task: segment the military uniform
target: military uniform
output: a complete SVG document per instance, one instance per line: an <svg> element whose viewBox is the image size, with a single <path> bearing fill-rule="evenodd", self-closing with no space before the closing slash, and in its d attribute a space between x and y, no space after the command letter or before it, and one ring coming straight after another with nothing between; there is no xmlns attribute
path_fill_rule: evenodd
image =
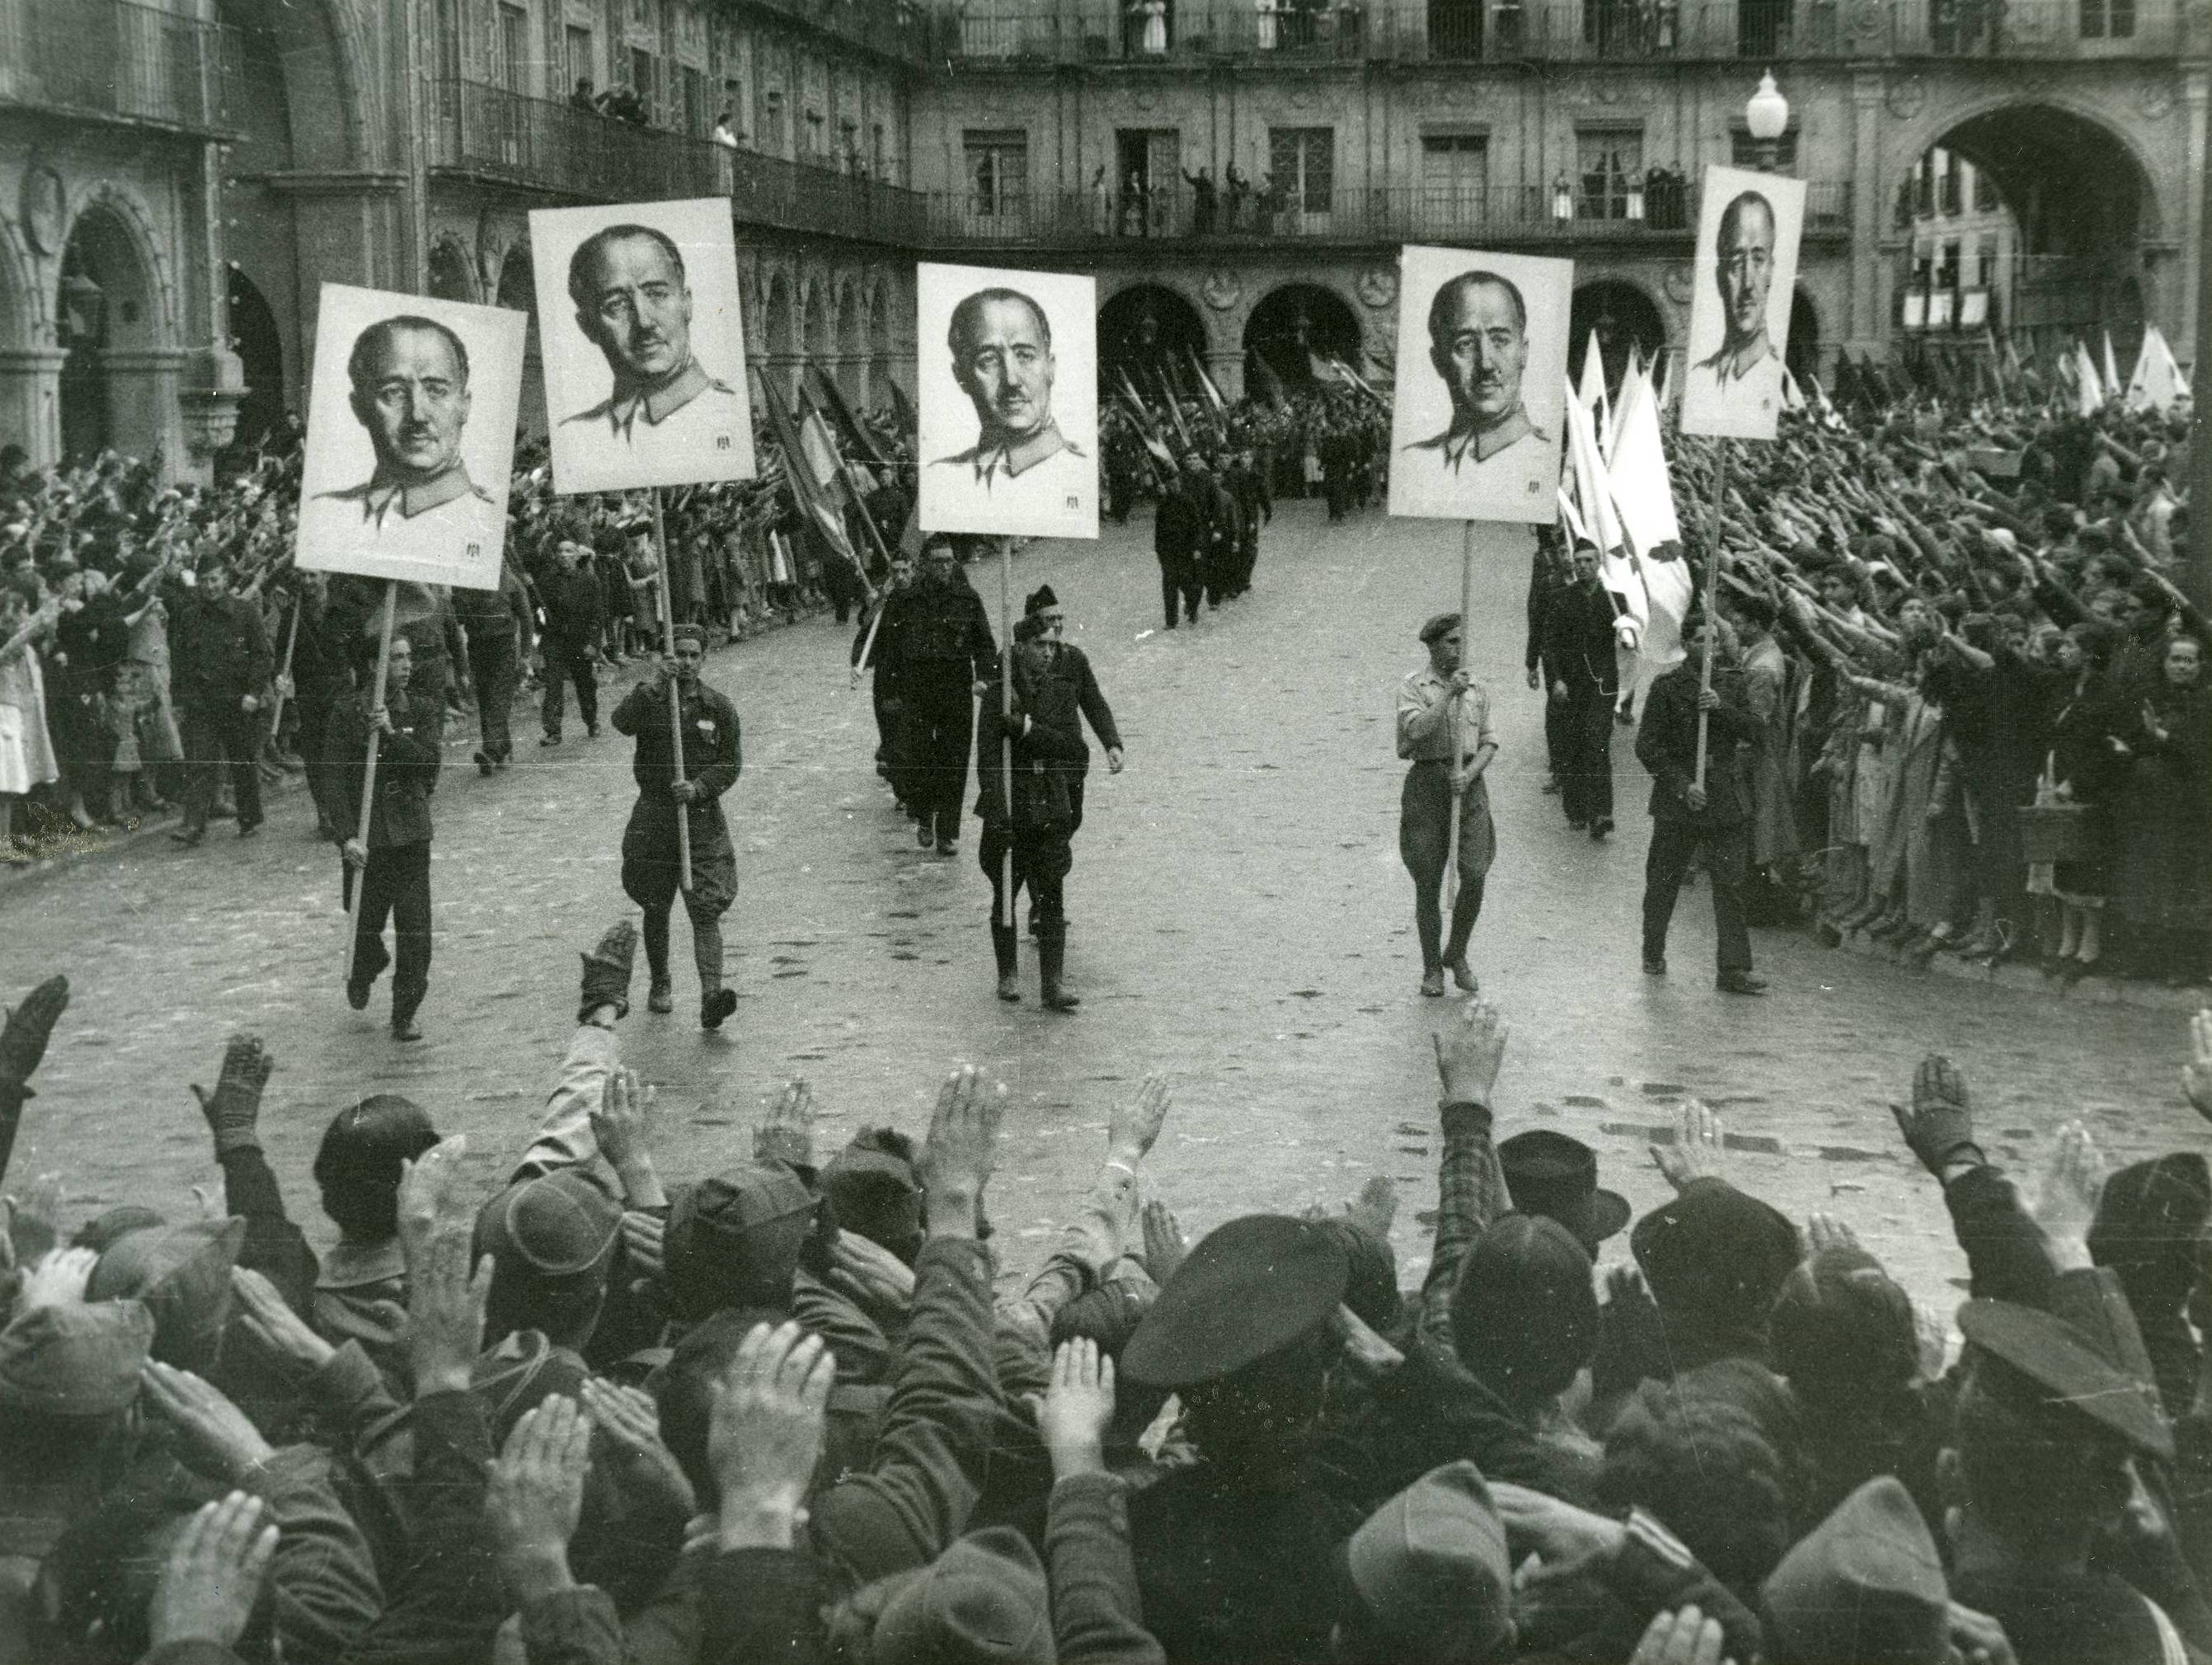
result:
<svg viewBox="0 0 2212 1665"><path fill-rule="evenodd" d="M956 846L962 817L974 720L973 685L994 673L997 647L981 600L957 571L948 582L926 577L888 603L877 650L878 680L889 674L891 696L898 702L910 772L908 800L923 840L948 851Z"/></svg>
<svg viewBox="0 0 2212 1665"><path fill-rule="evenodd" d="M410 686L406 691L387 689L386 704L395 731L379 735L377 772L366 844L367 861L357 876L363 891L348 981L349 1000L357 1009L366 1004L370 986L388 963L393 966L392 1025L404 1029L425 996L432 951L431 844L433 830L429 799L439 773L440 754L430 704ZM325 751L336 760L331 783L341 842L358 835L362 771L371 730L371 690L343 699L331 714ZM349 906L356 871L348 866L343 881L344 900ZM393 950L386 953L382 931L388 916L393 926Z"/></svg>
<svg viewBox="0 0 2212 1665"><path fill-rule="evenodd" d="M1455 899L1449 942L1443 939L1441 893L1450 837L1454 757L1462 767L1472 766L1482 749L1497 746L1489 725L1487 691L1476 683L1455 703L1449 680L1426 665L1402 679L1395 706L1396 754L1412 763L1402 786L1399 840L1401 859L1416 883L1416 930L1423 955L1425 977L1433 978L1445 967L1460 967L1482 903L1486 872L1494 857L1496 843L1485 777L1476 774L1462 791L1457 864L1459 887Z"/></svg>
<svg viewBox="0 0 2212 1665"><path fill-rule="evenodd" d="M694 357L672 381L645 390L617 384L609 399L562 420L559 434L576 442L574 490L617 489L635 483L633 477L645 462L666 480L713 479L727 473L735 447L750 430L750 415L745 400L732 386L709 375Z"/></svg>
<svg viewBox="0 0 2212 1665"><path fill-rule="evenodd" d="M715 1028L734 1003L722 989L722 943L719 918L736 899L735 856L718 799L737 783L742 766L738 718L730 700L701 681L679 695L684 778L695 784L698 795L684 810L675 799L668 689L665 682L647 681L634 687L611 714L615 729L636 741L633 772L640 792L622 839L622 881L625 893L644 910L647 961L656 985L664 991L668 979L668 912L680 887L678 814L688 814L693 885L682 894L691 924L702 997L702 1018Z"/></svg>
<svg viewBox="0 0 2212 1665"><path fill-rule="evenodd" d="M549 570L538 587L545 616L545 626L540 640L544 658L544 685L540 715L545 741L557 743L563 727L566 686L574 682L580 716L591 735L598 733L597 690L592 655L597 649L603 616L599 579L580 564L574 570Z"/></svg>
<svg viewBox="0 0 2212 1665"><path fill-rule="evenodd" d="M1542 658L1550 685L1546 687L1547 740L1556 722L1558 750L1554 759L1568 823L1577 828L1611 823L1613 809L1609 748L1619 686L1613 601L1601 584L1587 587L1574 582L1554 595L1546 616ZM1561 683L1566 687L1564 698L1556 693Z"/></svg>
<svg viewBox="0 0 2212 1665"><path fill-rule="evenodd" d="M1201 594L1200 564L1209 533L1206 515L1206 499L1193 474L1180 474L1159 500L1154 523L1155 552L1159 564L1165 630L1176 629L1178 597L1186 619L1194 622Z"/></svg>
<svg viewBox="0 0 2212 1665"><path fill-rule="evenodd" d="M258 754L264 725L260 712L244 710L244 698L260 694L273 672L273 655L258 605L234 593L217 601L194 590L176 613L173 655L175 702L182 717L187 757L187 780L182 832L196 836L204 831L220 769L229 768L240 831L250 829L262 820Z"/></svg>
<svg viewBox="0 0 2212 1665"><path fill-rule="evenodd" d="M530 652L534 635L528 598L512 567L503 562L496 590L458 589L454 593L453 607L463 629L480 719L480 748L475 757L480 770L486 774L511 762L513 746L510 716L521 657Z"/></svg>
<svg viewBox="0 0 2212 1665"><path fill-rule="evenodd" d="M1709 715L1705 807L1693 810L1686 795L1694 778L1699 684L1698 663L1693 657L1659 677L1649 689L1636 754L1654 778L1649 806L1652 824L1643 906L1643 953L1647 969L1663 970L1668 930L1681 881L1699 847L1705 850L1715 919L1717 968L1723 981L1750 973L1752 954L1744 912L1744 890L1748 878L1750 802L1740 748L1757 742L1762 726L1742 701L1741 674L1717 671L1713 685L1722 701Z"/></svg>

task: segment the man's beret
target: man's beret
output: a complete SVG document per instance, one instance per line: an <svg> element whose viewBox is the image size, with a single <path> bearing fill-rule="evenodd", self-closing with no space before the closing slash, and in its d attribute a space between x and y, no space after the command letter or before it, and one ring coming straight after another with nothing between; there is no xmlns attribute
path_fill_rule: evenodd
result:
<svg viewBox="0 0 2212 1665"><path fill-rule="evenodd" d="M137 1398L141 1371L149 1355L155 1326L152 1313L137 1301L110 1301L35 1308L0 1331L0 1413L68 1418L99 1417L125 1409Z"/></svg>
<svg viewBox="0 0 2212 1665"><path fill-rule="evenodd" d="M1425 644L1430 644L1460 626L1462 620L1460 613L1453 611L1433 615L1423 625L1419 631L1419 640Z"/></svg>

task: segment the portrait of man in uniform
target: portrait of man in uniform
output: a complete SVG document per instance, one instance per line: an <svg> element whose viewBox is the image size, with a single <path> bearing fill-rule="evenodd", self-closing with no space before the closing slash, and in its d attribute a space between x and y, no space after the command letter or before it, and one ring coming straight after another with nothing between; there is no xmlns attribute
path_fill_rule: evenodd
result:
<svg viewBox="0 0 2212 1665"><path fill-rule="evenodd" d="M1553 302L1555 285L1571 278L1569 263L1408 248L1401 301L1400 364L1426 367L1401 377L1395 418L1389 503L1392 513L1474 519L1538 519L1551 500L1541 483L1547 466L1556 479L1560 430L1558 393L1541 413L1531 408L1555 362L1564 376L1564 314ZM1545 303L1540 318L1530 293L1532 276Z"/></svg>
<svg viewBox="0 0 2212 1665"><path fill-rule="evenodd" d="M943 330L951 389L933 401L924 381L922 525L928 529L1004 532L1035 535L1096 535L1097 468L1094 435L1064 427L1055 405L1055 390L1062 380L1063 344L1056 339L1055 312L1064 326L1076 315L1073 307L1054 304L1035 274L1022 274L1023 281L972 284L951 302ZM1095 373L1072 377L1066 412L1095 406ZM1087 336L1066 362L1088 372L1094 357ZM1081 319L1095 332L1095 316L1085 301Z"/></svg>
<svg viewBox="0 0 2212 1665"><path fill-rule="evenodd" d="M547 330L546 360L556 485L564 492L750 477L752 472L750 404L746 393L733 255L726 204L718 228L693 226L690 203L630 204L611 210L539 210L532 215L532 240L544 259L573 239L561 264L558 296L544 293L556 278L538 265L540 318L573 322L574 329Z"/></svg>
<svg viewBox="0 0 2212 1665"><path fill-rule="evenodd" d="M434 582L496 583L520 370L520 314L326 285L319 334L334 352L344 342L341 389L319 361L319 399L312 406L299 534L302 565ZM368 309L380 314L363 324L351 315ZM497 392L484 397L488 379Z"/></svg>
<svg viewBox="0 0 2212 1665"><path fill-rule="evenodd" d="M1701 235L1684 396L1683 431L1771 439L1781 405L1784 352L1802 206L1803 183L1768 175L1714 168L1706 186L1710 234Z"/></svg>

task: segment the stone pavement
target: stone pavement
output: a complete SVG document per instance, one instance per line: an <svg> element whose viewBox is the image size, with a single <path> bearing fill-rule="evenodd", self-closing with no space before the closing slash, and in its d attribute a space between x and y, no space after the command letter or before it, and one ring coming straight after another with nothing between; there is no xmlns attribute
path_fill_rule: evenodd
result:
<svg viewBox="0 0 2212 1665"><path fill-rule="evenodd" d="M1390 700L1426 614L1457 604L1459 528L1365 516L1335 528L1298 503L1266 535L1254 593L1188 630L1161 633L1148 523L1109 528L1101 545L1038 545L1014 562L1014 597L1049 579L1123 726L1130 765L1116 778L1096 763L1069 894L1076 1015L1041 1013L1026 945L1023 1006L995 1001L973 827L956 862L920 854L873 772L868 698L846 690L848 635L823 618L714 655L708 674L742 714L746 771L726 802L739 852L741 896L727 923L738 1013L720 1036L702 1036L681 925L674 1017L635 1013L622 1026L629 1059L660 1086L665 1173L684 1179L748 1146L745 1127L784 1077L813 1081L825 1147L872 1120L921 1131L938 1080L965 1058L1001 1073L1015 1098L992 1211L1013 1262L1030 1260L1096 1168L1108 1105L1151 1069L1170 1073L1176 1101L1151 1179L1194 1235L1237 1211L1344 1198L1378 1172L1399 1183L1401 1270L1416 1275L1434 1199L1435 1083L1428 1035L1449 1003L1419 998L1408 882L1397 859ZM386 985L364 1015L343 1004L336 856L307 838L308 806L293 794L251 845L217 832L196 853L142 840L12 884L0 897L0 992L65 969L76 991L27 1114L14 1176L61 1171L73 1217L122 1199L178 1210L218 1177L185 1083L211 1083L228 1029L258 1027L279 1058L264 1121L295 1211L323 1236L307 1168L327 1118L364 1090L405 1091L471 1140L485 1176L522 1143L572 1022L576 954L623 910L617 842L631 800L627 742L574 730L557 752L524 741L512 774L480 781L459 743L435 800L436 954L422 1045L388 1040ZM1744 1180L1796 1217L1818 1207L1843 1214L1919 1296L1949 1308L1963 1272L1936 1190L1903 1152L1886 1109L1926 1050L1948 1050L1970 1072L1993 1157L2031 1169L2061 1118L2081 1115L2117 1161L2197 1142L2201 1129L2178 1090L2185 1030L2179 1015L1948 979L1820 948L1795 931L1756 934L1772 996L1747 1003L1713 991L1705 893L1685 892L1663 983L1640 975L1634 923L1647 821L1630 731L1616 729L1620 832L1607 847L1569 833L1542 782L1540 704L1519 668L1528 540L1499 531L1480 542L1474 663L1490 678L1503 753L1491 777L1501 849L1472 957L1514 1028L1500 1091L1500 1133L1540 1120L1587 1138L1639 1211L1663 1192L1646 1146L1683 1094L1701 1094L1727 1118ZM988 564L974 576L995 613L999 578Z"/></svg>

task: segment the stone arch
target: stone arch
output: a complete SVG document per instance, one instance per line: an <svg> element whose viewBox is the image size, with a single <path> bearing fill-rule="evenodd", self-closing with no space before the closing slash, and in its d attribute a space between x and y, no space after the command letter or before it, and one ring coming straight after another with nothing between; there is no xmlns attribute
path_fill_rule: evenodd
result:
<svg viewBox="0 0 2212 1665"><path fill-rule="evenodd" d="M43 286L33 276L34 263L12 218L0 217L0 349L19 349L43 344L51 338L52 313Z"/></svg>
<svg viewBox="0 0 2212 1665"><path fill-rule="evenodd" d="M891 317L891 297L888 286L878 279L871 290L867 324L867 375L865 396L870 406L888 400L893 379L893 327Z"/></svg>
<svg viewBox="0 0 2212 1665"><path fill-rule="evenodd" d="M473 303L478 300L477 276L474 262L461 236L448 230L440 234L434 239L428 259L428 293L433 298Z"/></svg>
<svg viewBox="0 0 2212 1665"><path fill-rule="evenodd" d="M226 308L229 332L229 347L240 363L246 393L240 405L234 441L248 446L282 424L287 412L287 379L282 333L269 300L235 263L228 265Z"/></svg>
<svg viewBox="0 0 2212 1665"><path fill-rule="evenodd" d="M1999 92L1964 104L1931 100L1936 107L1885 132L1885 180L1907 184L1923 156L1937 146L1972 162L1995 185L2017 228L2014 307L2002 308L2008 328L2068 338L2116 320L2135 295L2151 316L2161 316L2159 280L2173 231L2187 223L2179 156L2160 156L2146 147L2144 136L2085 99L2040 90L2032 95Z"/></svg>
<svg viewBox="0 0 2212 1665"><path fill-rule="evenodd" d="M176 296L173 273L149 209L134 187L112 180L100 180L88 187L78 204L65 244L74 241L88 220L103 219L112 224L130 247L135 269L143 275L143 290L137 297L144 306L143 329L133 325L128 340L131 346L149 348L174 346L176 340Z"/></svg>
<svg viewBox="0 0 2212 1665"><path fill-rule="evenodd" d="M773 361L788 358L797 353L797 316L790 278L786 272L779 269L768 275L763 308L763 331L765 355Z"/></svg>
<svg viewBox="0 0 2212 1665"><path fill-rule="evenodd" d="M237 32L249 57L258 54L281 77L282 109L264 113L277 117L291 166L299 168L373 165L382 160L380 90L368 64L362 0L313 0L304 6L284 0L218 0L217 18ZM273 125L258 135L264 143L278 137Z"/></svg>
<svg viewBox="0 0 2212 1665"><path fill-rule="evenodd" d="M805 363L824 361L831 346L828 296L829 285L825 278L817 276L805 279L799 319L799 341L798 359L792 367L790 390L796 398Z"/></svg>
<svg viewBox="0 0 2212 1665"><path fill-rule="evenodd" d="M1202 359L1210 349L1206 322L1200 308L1172 285L1138 281L1121 288L1103 306L1098 319L1098 351L1102 388L1118 389L1125 372L1148 404L1160 396L1160 380L1164 375L1177 386L1188 380L1188 353L1194 351Z"/></svg>
<svg viewBox="0 0 2212 1665"><path fill-rule="evenodd" d="M550 424L544 401L541 333L538 317L534 269L530 247L526 241L508 247L501 260L495 297L496 306L522 312L527 320L521 396L518 409L518 427L532 437L544 436Z"/></svg>
<svg viewBox="0 0 2212 1665"><path fill-rule="evenodd" d="M836 305L836 349L833 375L840 393L854 406L865 402L862 386L865 370L866 326L858 286L848 275L839 287Z"/></svg>
<svg viewBox="0 0 2212 1665"><path fill-rule="evenodd" d="M1256 397L1265 397L1275 383L1290 392L1311 387L1316 381L1315 365L1336 358L1357 371L1364 369L1365 351L1358 308L1334 288L1306 280L1280 284L1261 298L1253 307L1243 331L1246 388Z"/></svg>
<svg viewBox="0 0 2212 1665"><path fill-rule="evenodd" d="M1806 286L1802 282L1795 287L1791 300L1785 363L1802 390L1819 376L1822 360L1821 317L1817 305Z"/></svg>
<svg viewBox="0 0 2212 1665"><path fill-rule="evenodd" d="M62 454L66 459L88 456L111 447L133 455L147 457L161 448L175 422L178 363L158 254L140 211L124 189L102 181L82 202L64 243L54 299L58 343L65 356L60 369L59 420Z"/></svg>
<svg viewBox="0 0 2212 1665"><path fill-rule="evenodd" d="M1573 291L1569 326L1569 380L1577 385L1589 340L1595 335L1609 394L1618 393L1632 345L1644 363L1650 366L1668 350L1668 339L1665 314L1657 301L1639 284L1623 277L1604 275L1577 284Z"/></svg>

